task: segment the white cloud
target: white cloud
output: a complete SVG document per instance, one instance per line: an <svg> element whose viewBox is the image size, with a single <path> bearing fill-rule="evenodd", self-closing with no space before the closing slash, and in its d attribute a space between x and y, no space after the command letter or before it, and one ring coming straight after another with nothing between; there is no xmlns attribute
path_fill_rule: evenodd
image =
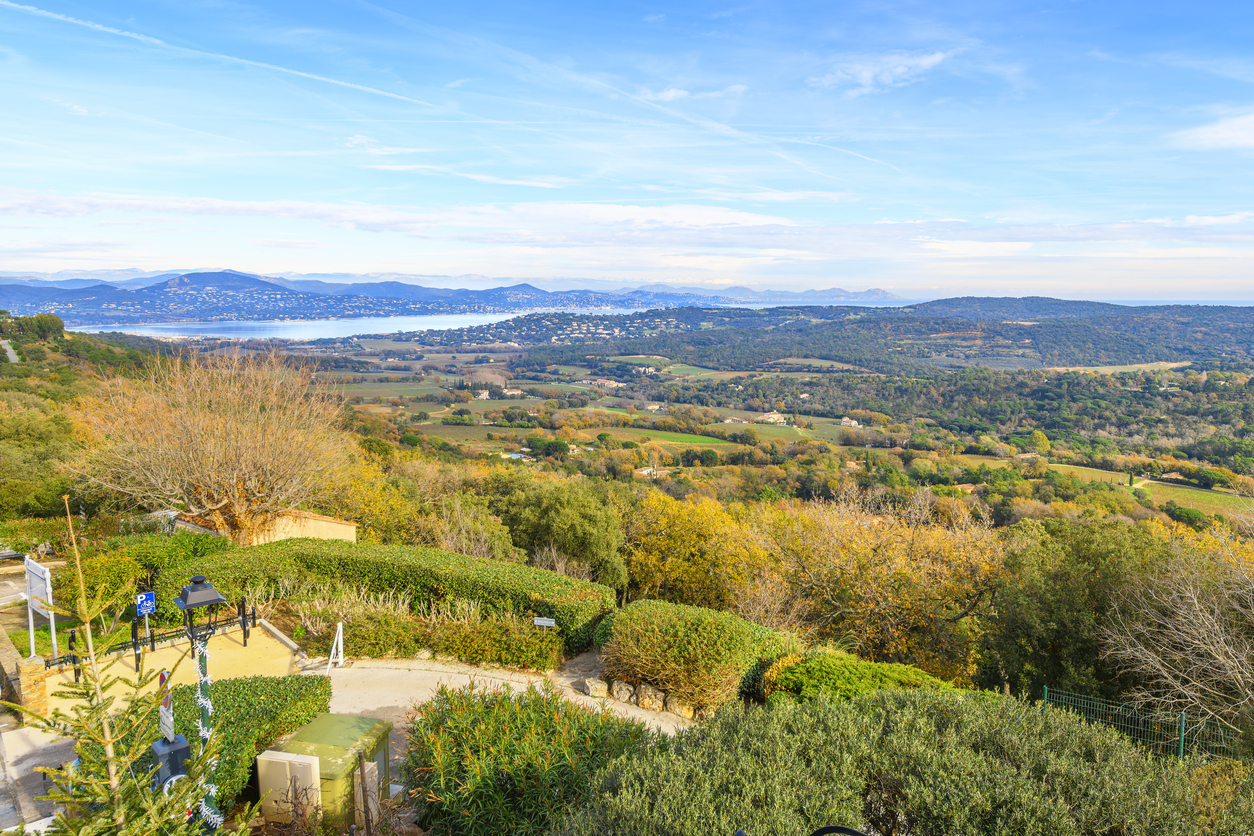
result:
<svg viewBox="0 0 1254 836"><path fill-rule="evenodd" d="M956 240L954 241L932 241L921 244L924 249L940 251L944 256L970 258L1004 257L1016 255L1024 252L1031 248L1032 242L1012 241L1008 242Z"/></svg>
<svg viewBox="0 0 1254 836"><path fill-rule="evenodd" d="M413 172L425 174L447 174L475 181L500 185L512 185L551 189L560 188L575 181L562 177L547 177L530 180L504 179L490 175L457 171L448 166L413 164L377 164L364 166L369 169L393 171Z"/></svg>
<svg viewBox="0 0 1254 836"><path fill-rule="evenodd" d="M1191 148L1204 150L1244 148L1254 148L1254 113L1245 115L1223 119L1209 125L1201 126L1176 133L1172 137L1176 144Z"/></svg>
<svg viewBox="0 0 1254 836"><path fill-rule="evenodd" d="M919 80L927 73L961 50L910 53L894 52L881 55L849 56L838 60L830 73L823 76L809 79L812 85L828 88L852 86L847 92L851 97L879 91L887 88L904 86Z"/></svg>
<svg viewBox="0 0 1254 836"><path fill-rule="evenodd" d="M325 242L301 240L281 239L258 239L250 242L261 247L284 249L317 249L326 247Z"/></svg>
<svg viewBox="0 0 1254 836"><path fill-rule="evenodd" d="M658 92L654 92L642 87L638 94L639 98L651 101L655 101L670 102L689 97L691 94L686 90L674 87L670 87Z"/></svg>
<svg viewBox="0 0 1254 836"><path fill-rule="evenodd" d="M717 98L722 98L741 95L749 89L748 85L740 84L736 84L717 91L702 92L695 95L696 99Z"/></svg>
<svg viewBox="0 0 1254 836"><path fill-rule="evenodd" d="M643 19L644 22L651 23L659 23L664 21L667 15L660 13L647 15Z"/></svg>

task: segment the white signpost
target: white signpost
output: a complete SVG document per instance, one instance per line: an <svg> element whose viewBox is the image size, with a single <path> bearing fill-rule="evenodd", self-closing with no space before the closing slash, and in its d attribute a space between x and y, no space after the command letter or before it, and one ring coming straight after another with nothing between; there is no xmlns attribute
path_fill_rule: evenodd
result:
<svg viewBox="0 0 1254 836"><path fill-rule="evenodd" d="M58 652L55 625L55 614L51 608L53 599L52 582L50 569L27 556L25 560L26 595L28 607L28 625L30 641L30 657L36 657L34 630L34 614L38 613L49 620L53 657L58 656Z"/></svg>
<svg viewBox="0 0 1254 836"><path fill-rule="evenodd" d="M171 684L169 680L169 671L163 671L159 677L159 687L162 691L163 697L159 710L159 726L164 739L168 742L174 742L176 736L171 701Z"/></svg>

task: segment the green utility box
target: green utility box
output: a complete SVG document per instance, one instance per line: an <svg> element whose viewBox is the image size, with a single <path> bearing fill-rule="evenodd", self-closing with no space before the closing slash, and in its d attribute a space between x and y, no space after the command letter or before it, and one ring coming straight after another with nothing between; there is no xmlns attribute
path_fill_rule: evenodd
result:
<svg viewBox="0 0 1254 836"><path fill-rule="evenodd" d="M317 757L319 762L320 800L325 819L340 832L345 832L352 823L364 825L363 808L370 810L372 821L377 821L377 810L380 803L389 797L390 777L389 735L393 728L392 722L339 714L322 714L305 726L286 738L282 738L273 748L279 752ZM363 805L360 779L358 775L359 753L363 755L366 770L368 798Z"/></svg>

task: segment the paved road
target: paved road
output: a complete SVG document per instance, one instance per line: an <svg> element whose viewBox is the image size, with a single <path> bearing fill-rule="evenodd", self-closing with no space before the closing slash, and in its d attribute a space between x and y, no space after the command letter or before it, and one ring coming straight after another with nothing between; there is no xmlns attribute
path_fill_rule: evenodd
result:
<svg viewBox="0 0 1254 836"><path fill-rule="evenodd" d="M19 358L7 340L0 340L0 347L7 353L8 361L11 363L16 364L19 362Z"/></svg>

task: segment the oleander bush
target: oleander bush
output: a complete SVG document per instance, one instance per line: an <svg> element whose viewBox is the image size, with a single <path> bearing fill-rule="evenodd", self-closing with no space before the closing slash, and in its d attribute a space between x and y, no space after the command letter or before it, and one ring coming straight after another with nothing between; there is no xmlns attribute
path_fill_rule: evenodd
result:
<svg viewBox="0 0 1254 836"><path fill-rule="evenodd" d="M418 812L417 826L436 836L495 836L506 833L533 836L545 834L574 808L588 800L596 773L617 758L667 748L667 740L641 723L569 702L550 685L519 691L486 689L473 684L457 691L442 686L433 699L418 706L407 732L407 745L399 775L407 797Z"/></svg>
<svg viewBox="0 0 1254 836"><path fill-rule="evenodd" d="M509 562L467 556L425 548L372 545L308 539L293 539L237 550L234 554L247 563L264 564L279 561L325 578L342 579L375 591L401 590L411 594L416 605L422 602L460 600L477 602L487 615L509 613L554 618L564 638L567 652L576 653L589 648L598 618L615 607L615 592L608 587L564 576L558 573Z"/></svg>
<svg viewBox="0 0 1254 836"><path fill-rule="evenodd" d="M1008 698L949 689L884 689L838 701L822 694L810 700L765 708L727 707L711 720L681 732L672 746L616 761L600 774L585 805L554 830L555 836L595 833L607 836L701 836L743 829L754 836L796 836L833 823L891 836L1183 836L1233 836L1254 832L1254 785L1247 773L1206 776L1210 791L1202 805L1192 779L1202 763L1154 757L1109 728L1088 723L1065 711L1041 713L1039 708Z"/></svg>
<svg viewBox="0 0 1254 836"><path fill-rule="evenodd" d="M214 709L213 721L221 738L222 754L214 772L214 779L219 789L217 798L220 809L229 810L248 781L255 756L269 747L279 736L295 731L330 709L331 681L325 676L291 675L279 677L258 676L215 681L210 686ZM195 726L201 712L195 701L196 685L179 685L171 691L176 730L196 747L199 737ZM156 735L154 716L154 740Z"/></svg>
<svg viewBox="0 0 1254 836"><path fill-rule="evenodd" d="M951 688L951 685L915 667L901 664L867 662L847 653L820 653L809 657L800 654L793 654L782 657L764 673L762 687L762 696L774 702L784 699L811 699L823 693L837 699L846 699L883 688Z"/></svg>
<svg viewBox="0 0 1254 836"><path fill-rule="evenodd" d="M627 605L614 616L609 640L602 649L603 666L607 677L635 684L647 683L661 689L696 709L715 708L734 698L747 687L746 678L761 659L777 657L790 641L788 637L724 612L653 600L639 600Z"/></svg>

